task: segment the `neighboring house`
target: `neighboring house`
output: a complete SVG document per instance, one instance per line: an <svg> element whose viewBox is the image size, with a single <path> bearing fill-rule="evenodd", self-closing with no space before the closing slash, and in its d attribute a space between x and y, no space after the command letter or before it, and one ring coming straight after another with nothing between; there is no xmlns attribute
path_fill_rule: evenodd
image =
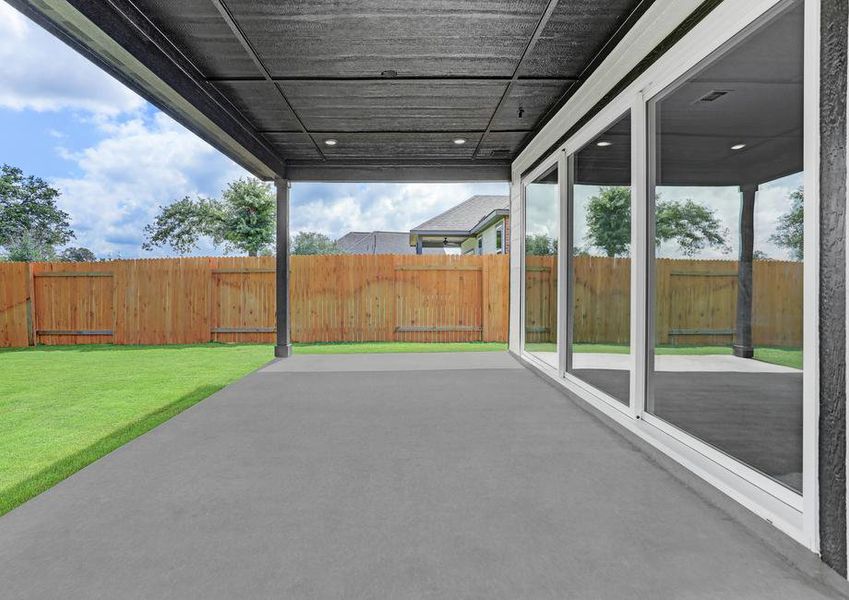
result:
<svg viewBox="0 0 849 600"><path fill-rule="evenodd" d="M349 232L336 241L337 247L346 254L414 254L415 250L409 245L409 232L402 232L372 231L374 232ZM443 249L432 249L426 254L444 254Z"/></svg>
<svg viewBox="0 0 849 600"><path fill-rule="evenodd" d="M409 245L416 247L416 254L422 254L429 248L459 248L461 254L500 254L509 252L509 195L476 195L410 230Z"/></svg>

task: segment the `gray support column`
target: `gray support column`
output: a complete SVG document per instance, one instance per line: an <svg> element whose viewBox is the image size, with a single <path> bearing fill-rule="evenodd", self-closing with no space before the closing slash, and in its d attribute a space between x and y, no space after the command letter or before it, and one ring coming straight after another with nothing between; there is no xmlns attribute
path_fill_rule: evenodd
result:
<svg viewBox="0 0 849 600"><path fill-rule="evenodd" d="M292 350L290 335L290 310L289 285L290 271L289 248L289 194L290 182L285 179L276 179L275 184L277 196L276 264L276 334L275 357L284 358L291 356Z"/></svg>
<svg viewBox="0 0 849 600"><path fill-rule="evenodd" d="M819 265L808 265L819 271L819 429L818 434L820 549L822 559L839 573L847 576L846 425L846 274L847 132L847 36L849 32L849 3L845 0L826 0L821 3L820 24L820 66L819 133L820 145L819 186L820 214L810 217L819 219Z"/></svg>
<svg viewBox="0 0 849 600"><path fill-rule="evenodd" d="M423 254L423 244L422 239L419 235L417 238L416 245L416 254L419 255Z"/></svg>
<svg viewBox="0 0 849 600"><path fill-rule="evenodd" d="M741 198L740 225L740 247L738 263L738 278L735 331L735 338L733 346L733 355L744 358L753 358L752 329L753 258L754 234L754 214L755 200L758 186L753 184L740 186Z"/></svg>

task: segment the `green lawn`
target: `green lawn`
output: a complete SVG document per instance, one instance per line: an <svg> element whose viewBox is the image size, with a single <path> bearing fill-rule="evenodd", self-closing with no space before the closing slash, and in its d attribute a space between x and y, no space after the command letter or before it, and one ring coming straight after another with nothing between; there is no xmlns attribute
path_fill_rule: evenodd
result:
<svg viewBox="0 0 849 600"><path fill-rule="evenodd" d="M109 452L165 421L272 359L272 347L267 345L236 345L208 344L187 346L69 346L0 350L0 514L5 513ZM301 354L395 352L488 351L507 349L505 344L416 344L363 343L296 345L295 352Z"/></svg>
<svg viewBox="0 0 849 600"><path fill-rule="evenodd" d="M418 352L470 352L493 351L507 351L507 343L486 342L464 343L418 343L396 342L367 342L365 343L332 343L310 344L294 344L294 350L296 354L339 354L362 353L395 353Z"/></svg>
<svg viewBox="0 0 849 600"><path fill-rule="evenodd" d="M773 348L766 347L755 349L755 359L774 364L800 369L802 368L802 350L798 348ZM733 352L730 347L724 346L660 346L656 348L656 355L729 355ZM605 353L628 354L629 346L608 344L574 344L574 351L581 353ZM526 349L531 352L556 352L556 345L551 343L534 343L526 345Z"/></svg>

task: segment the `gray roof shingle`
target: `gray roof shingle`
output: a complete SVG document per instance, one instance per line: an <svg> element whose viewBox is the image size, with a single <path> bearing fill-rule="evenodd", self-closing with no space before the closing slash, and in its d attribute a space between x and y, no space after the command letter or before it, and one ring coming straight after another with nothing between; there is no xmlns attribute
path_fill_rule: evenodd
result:
<svg viewBox="0 0 849 600"><path fill-rule="evenodd" d="M415 248L410 246L409 232L395 232L375 231L373 232L349 232L337 240L336 245L347 254L415 254ZM442 253L442 251L436 252L429 251L428 254L437 253Z"/></svg>
<svg viewBox="0 0 849 600"><path fill-rule="evenodd" d="M422 232L470 232L483 219L496 210L509 211L509 195L475 195L465 201L411 229L411 233Z"/></svg>

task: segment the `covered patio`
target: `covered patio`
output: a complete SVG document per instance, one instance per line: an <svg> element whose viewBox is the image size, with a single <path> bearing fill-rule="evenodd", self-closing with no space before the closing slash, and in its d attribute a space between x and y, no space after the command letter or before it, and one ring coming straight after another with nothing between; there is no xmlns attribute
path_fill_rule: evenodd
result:
<svg viewBox="0 0 849 600"><path fill-rule="evenodd" d="M791 599L840 598L846 584L805 551L642 442L625 437L502 352L414 355L298 356L268 365L123 447L0 519L0 575L4 597L15 598L415 598L663 598L682 597Z"/></svg>
<svg viewBox="0 0 849 600"><path fill-rule="evenodd" d="M511 181L510 350L522 363L506 355L452 357L290 358L252 375L0 520L0 570L19 597L50 595L72 575L79 597L165 593L226 597L286 591L299 597L789 597L830 597L832 576L814 557L846 576L846 75L849 11L846 1L810 0L409 1L319 2L8 0L18 8L254 174L277 185L276 357L290 357L289 189L292 181ZM804 170L804 364L801 370L699 369L652 360L654 213L659 185L734 185L740 193L734 330L678 327L676 335L734 335L735 366L754 355L752 307L755 193L771 178ZM525 251L528 189L543 182L562 210L555 256L575 253L573 183L630 184L631 269L620 312L629 311L630 381L618 374L613 356L583 365L585 380L631 396L626 407L573 385L569 324L569 262L563 259L550 301L561 348L556 362L525 353ZM733 443L763 424L761 441L779 436L794 447L793 457L750 445L723 447L725 433ZM578 159L611 148L621 160L613 171L590 177ZM735 418L757 394L777 403L758 423ZM587 413L520 366L535 369L586 402ZM662 419L670 415L687 423L701 439ZM726 421L719 425L703 408L713 402ZM732 73L716 68L722 56L734 63ZM772 522L802 546L772 529ZM778 65L764 70L764 56Z"/></svg>

